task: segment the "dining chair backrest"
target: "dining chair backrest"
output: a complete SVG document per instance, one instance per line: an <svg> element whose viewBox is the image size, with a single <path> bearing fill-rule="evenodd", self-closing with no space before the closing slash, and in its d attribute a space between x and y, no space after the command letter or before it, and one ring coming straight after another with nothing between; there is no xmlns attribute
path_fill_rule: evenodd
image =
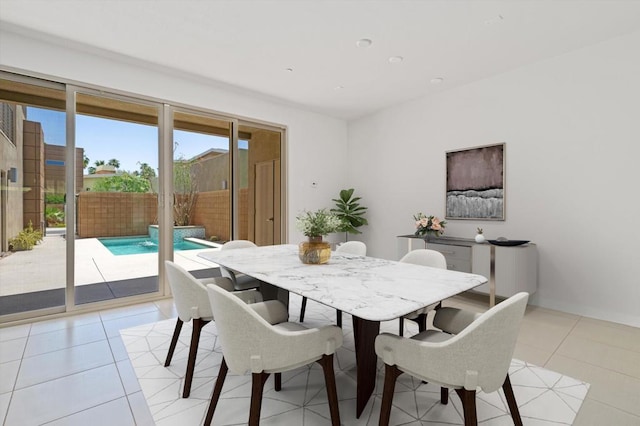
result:
<svg viewBox="0 0 640 426"><path fill-rule="evenodd" d="M490 309L458 334L451 339L450 344L457 347L460 366L457 372L461 377L460 384L469 383L470 379L464 376L472 372L477 374L477 385L485 392L492 392L498 390L504 382L504 378L508 373L525 309L530 295L523 292L513 296ZM472 382L469 387L474 387Z"/></svg>
<svg viewBox="0 0 640 426"><path fill-rule="evenodd" d="M225 250L240 249L257 247L257 245L251 241L247 240L232 240L223 244L220 248L220 250ZM234 288L238 286L238 277L236 276L236 272L223 266L220 266L220 270L221 276L228 278L232 281ZM244 288L238 287L239 290Z"/></svg>
<svg viewBox="0 0 640 426"><path fill-rule="evenodd" d="M365 243L358 241L349 241L344 243L343 243L337 247L335 251L340 253L344 253L356 255L361 256L366 256L367 251L367 247Z"/></svg>
<svg viewBox="0 0 640 426"><path fill-rule="evenodd" d="M275 374L274 391L280 391L282 373L316 362L323 367L332 426L340 426L340 421L335 376L333 368L335 351L343 344L342 330L334 326L325 326L309 329L297 323L287 322L288 312L285 304L277 300L271 300L251 305L244 304L216 285L208 284L207 291L210 303L217 316L216 328L223 355L218 375L204 423L207 426L211 424L222 391L222 387L228 370L236 374L243 374L250 370L252 375L249 426L258 426L260 419L261 404L264 385L270 374Z"/></svg>
<svg viewBox="0 0 640 426"><path fill-rule="evenodd" d="M460 366L449 373L457 376L452 382L469 389L478 386L485 392L492 392L500 388L503 384L511 363L521 323L528 300L528 293L523 292L515 295L495 306L481 315L467 327L445 343L453 348L451 363Z"/></svg>
<svg viewBox="0 0 640 426"><path fill-rule="evenodd" d="M235 249L248 248L257 247L257 245L251 241L247 240L232 240L223 244L220 249L223 250Z"/></svg>
<svg viewBox="0 0 640 426"><path fill-rule="evenodd" d="M173 296L178 316L183 322L187 322L194 318L213 318L211 307L207 295L206 287L194 277L184 268L171 261L165 261L167 277ZM221 281L217 285L221 287L226 291L233 291L233 284L227 280Z"/></svg>
<svg viewBox="0 0 640 426"><path fill-rule="evenodd" d="M300 336L309 335L312 331L301 326L302 331L289 331L285 328L279 328L271 324L260 315L249 305L243 303L229 293L213 285L208 285L207 290L211 306L221 320L217 321L216 325L224 357L230 370L237 374L243 374L248 371L259 373L263 371L276 370L283 367L297 367L311 363L319 358L319 351L310 344L296 344L289 340L293 333ZM342 343L342 333L340 329L334 326L326 326L321 329L317 344L323 345L320 353L332 354ZM277 301L268 301L258 305L267 309L279 309L283 304ZM331 337L324 342L320 337L326 335Z"/></svg>
<svg viewBox="0 0 640 426"><path fill-rule="evenodd" d="M230 295L211 286L207 286L208 299L212 307L224 321L217 321L216 326L221 346L229 369L237 374L243 374L252 370L252 359L247 354L260 353L260 347L269 344L270 324L245 304L233 299ZM242 327L237 326L242 323Z"/></svg>
<svg viewBox="0 0 640 426"><path fill-rule="evenodd" d="M404 256L400 259L400 262L432 267L444 269L447 269L446 259L443 254L437 251L428 249L418 249L409 252Z"/></svg>

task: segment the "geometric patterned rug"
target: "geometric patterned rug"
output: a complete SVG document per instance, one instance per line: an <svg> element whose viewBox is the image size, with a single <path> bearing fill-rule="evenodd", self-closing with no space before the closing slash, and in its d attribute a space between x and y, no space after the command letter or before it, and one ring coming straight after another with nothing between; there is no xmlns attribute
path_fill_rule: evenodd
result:
<svg viewBox="0 0 640 426"><path fill-rule="evenodd" d="M185 324L170 367L163 366L175 324L175 318L120 331L141 388L157 426L184 424L202 424L222 357L216 334L215 321L203 327L190 398L184 399L181 395L191 332L190 323ZM589 389L589 384L534 365L513 359L510 369L510 378L524 425L571 425ZM318 363L282 374L282 390L275 393L272 377L265 383L260 425L299 425L310 426L331 424L322 370ZM456 393L452 390L447 405L440 404L440 388L430 384L425 384L403 373L396 384L390 423L394 425L463 425L462 407ZM356 384L353 333L350 316L343 313L344 345L335 353L335 369L341 425L378 425L384 370L379 360L376 388L359 420L355 415ZM247 423L251 390L251 375L238 376L228 372L213 421L213 425L241 425ZM504 394L500 391L489 394L477 392L477 404L478 424L490 426L513 425ZM335 310L311 301L307 307L304 325L311 327L335 322ZM397 320L381 324L381 331L397 333ZM299 313L299 303L290 303L290 312ZM406 336L417 332L408 323ZM298 320L294 313L290 320ZM298 302L292 294L292 302Z"/></svg>

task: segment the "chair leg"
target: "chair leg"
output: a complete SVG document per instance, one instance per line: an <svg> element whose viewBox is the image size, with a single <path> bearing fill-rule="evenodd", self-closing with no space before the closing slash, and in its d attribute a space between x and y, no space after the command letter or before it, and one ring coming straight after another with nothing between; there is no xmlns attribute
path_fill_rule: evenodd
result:
<svg viewBox="0 0 640 426"><path fill-rule="evenodd" d="M299 320L301 323L304 322L304 318L306 307L307 302L307 298L303 296L302 301L302 302L300 314L300 318Z"/></svg>
<svg viewBox="0 0 640 426"><path fill-rule="evenodd" d="M464 426L477 426L476 401L476 391L470 391L463 388L461 389L456 389L456 392L460 398L462 402L464 415Z"/></svg>
<svg viewBox="0 0 640 426"><path fill-rule="evenodd" d="M185 376L185 382L183 392L183 398L188 398L189 396L194 372L198 346L201 330L209 321L203 320L199 318L193 318L193 327L187 369Z"/></svg>
<svg viewBox="0 0 640 426"><path fill-rule="evenodd" d="M226 376L228 369L225 359L223 357L220 367L218 375L211 399L204 422L204 426L210 426L213 418L214 414L221 392Z"/></svg>
<svg viewBox="0 0 640 426"><path fill-rule="evenodd" d="M264 385L269 375L268 373L262 372L260 373L252 373L252 388L250 409L250 413L248 425L251 426L257 426L259 425L261 405Z"/></svg>
<svg viewBox="0 0 640 426"><path fill-rule="evenodd" d="M338 327L342 328L342 311L340 310L336 310L336 322Z"/></svg>
<svg viewBox="0 0 640 426"><path fill-rule="evenodd" d="M282 374L280 373L275 373L274 376L274 387L275 391L280 391L282 386Z"/></svg>
<svg viewBox="0 0 640 426"><path fill-rule="evenodd" d="M449 389L445 387L441 387L441 404L446 405L448 404Z"/></svg>
<svg viewBox="0 0 640 426"><path fill-rule="evenodd" d="M427 327L427 314L421 314L414 320L418 325L419 332L421 332L426 331Z"/></svg>
<svg viewBox="0 0 640 426"><path fill-rule="evenodd" d="M323 355L321 359L317 361L322 367L324 372L328 400L329 404L332 426L340 426L340 420L338 402L334 370L333 365L333 354L329 355Z"/></svg>
<svg viewBox="0 0 640 426"><path fill-rule="evenodd" d="M181 319L178 318L176 324L171 342L164 366L167 367L170 365L179 337L183 323Z"/></svg>
<svg viewBox="0 0 640 426"><path fill-rule="evenodd" d="M399 319L399 336L402 337L404 332L404 319L405 318L401 317Z"/></svg>
<svg viewBox="0 0 640 426"><path fill-rule="evenodd" d="M507 400L510 412L515 426L521 426L523 425L517 404L510 381L508 373L502 387Z"/></svg>
<svg viewBox="0 0 640 426"><path fill-rule="evenodd" d="M394 365L392 366L385 363L385 372L383 393L380 413L379 426L389 426L390 415L396 380L398 376L403 373Z"/></svg>

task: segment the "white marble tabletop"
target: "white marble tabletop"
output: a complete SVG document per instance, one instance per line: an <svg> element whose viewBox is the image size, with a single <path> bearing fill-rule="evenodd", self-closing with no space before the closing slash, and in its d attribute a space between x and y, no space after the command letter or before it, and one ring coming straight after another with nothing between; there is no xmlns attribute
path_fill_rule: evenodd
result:
<svg viewBox="0 0 640 426"><path fill-rule="evenodd" d="M207 260L243 273L292 292L366 320L375 321L392 320L485 283L488 279L483 276L380 259L333 252L328 263L321 265L308 265L300 262L297 245L277 245L233 250L203 252L198 255Z"/></svg>

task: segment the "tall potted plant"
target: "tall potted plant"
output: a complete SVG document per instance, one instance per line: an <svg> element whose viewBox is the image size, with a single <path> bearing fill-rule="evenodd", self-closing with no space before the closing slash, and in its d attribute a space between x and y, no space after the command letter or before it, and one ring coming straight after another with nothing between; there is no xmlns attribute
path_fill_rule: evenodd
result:
<svg viewBox="0 0 640 426"><path fill-rule="evenodd" d="M329 210L333 213L340 219L342 224L338 231L341 232L345 232L345 241L348 241L348 234L362 234L357 228L368 224L367 220L364 216L368 208L360 205L358 202L362 198L353 196L354 192L353 188L340 190L339 199L331 199L336 203L336 207Z"/></svg>

